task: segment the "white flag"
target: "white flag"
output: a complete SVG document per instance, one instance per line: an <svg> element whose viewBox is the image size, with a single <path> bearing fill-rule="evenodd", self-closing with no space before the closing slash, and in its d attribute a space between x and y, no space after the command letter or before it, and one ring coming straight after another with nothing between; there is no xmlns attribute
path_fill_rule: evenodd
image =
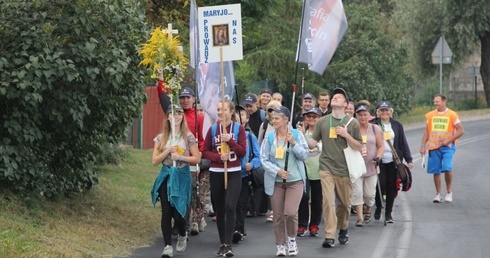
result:
<svg viewBox="0 0 490 258"><path fill-rule="evenodd" d="M199 47L198 38L198 25L197 6L195 0L191 0L190 11L190 31L189 35L190 43L190 56L191 60L190 61L191 67L195 69L196 68L196 64L199 63L197 59L199 55L198 54L198 45Z"/></svg>

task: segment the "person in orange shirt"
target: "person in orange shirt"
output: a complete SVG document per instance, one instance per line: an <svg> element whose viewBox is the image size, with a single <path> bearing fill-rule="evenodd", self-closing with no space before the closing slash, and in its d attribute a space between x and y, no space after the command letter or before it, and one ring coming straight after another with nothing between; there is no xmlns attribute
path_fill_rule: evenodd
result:
<svg viewBox="0 0 490 258"><path fill-rule="evenodd" d="M437 203L441 202L441 173L444 173L447 193L445 197L445 202L453 202L452 187L453 175L452 170L453 156L456 149L456 141L465 133L458 114L450 109L446 107L447 98L442 94L437 94L434 98L433 102L436 109L426 114L427 125L423 135L420 151L420 155L425 155L427 150L429 151L427 169L427 173L434 175L434 182L436 190L436 195L432 202Z"/></svg>

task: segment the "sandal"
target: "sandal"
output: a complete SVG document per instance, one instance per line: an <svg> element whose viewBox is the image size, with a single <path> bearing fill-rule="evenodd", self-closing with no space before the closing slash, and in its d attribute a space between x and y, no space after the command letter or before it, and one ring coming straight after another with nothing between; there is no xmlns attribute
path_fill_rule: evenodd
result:
<svg viewBox="0 0 490 258"><path fill-rule="evenodd" d="M367 225L371 220L371 213L369 212L370 213L365 213L364 216L364 221Z"/></svg>
<svg viewBox="0 0 490 258"><path fill-rule="evenodd" d="M362 220L357 220L356 227L363 227L364 221Z"/></svg>

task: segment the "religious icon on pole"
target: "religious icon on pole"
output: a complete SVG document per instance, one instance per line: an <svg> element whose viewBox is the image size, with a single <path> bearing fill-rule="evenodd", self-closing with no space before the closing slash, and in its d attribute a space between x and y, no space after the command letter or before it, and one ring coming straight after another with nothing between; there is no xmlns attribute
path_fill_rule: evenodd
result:
<svg viewBox="0 0 490 258"><path fill-rule="evenodd" d="M213 25L213 33L214 37L213 42L213 46L222 46L229 45L228 34L228 24L222 24L218 25Z"/></svg>

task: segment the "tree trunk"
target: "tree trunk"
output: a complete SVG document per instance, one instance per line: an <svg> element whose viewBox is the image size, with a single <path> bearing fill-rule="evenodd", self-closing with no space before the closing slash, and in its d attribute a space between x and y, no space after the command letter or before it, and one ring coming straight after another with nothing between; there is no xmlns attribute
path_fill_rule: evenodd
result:
<svg viewBox="0 0 490 258"><path fill-rule="evenodd" d="M487 106L487 108L490 108L490 32L487 31L484 35L480 36L481 44L481 63L480 72L484 88L485 95Z"/></svg>

